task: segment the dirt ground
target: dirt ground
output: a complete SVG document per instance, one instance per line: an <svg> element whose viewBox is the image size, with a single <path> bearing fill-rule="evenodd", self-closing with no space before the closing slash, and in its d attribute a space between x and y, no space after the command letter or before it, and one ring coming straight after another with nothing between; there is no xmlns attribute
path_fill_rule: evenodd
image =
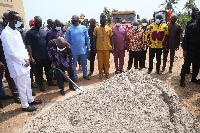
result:
<svg viewBox="0 0 200 133"><path fill-rule="evenodd" d="M29 121L34 116L47 106L50 106L52 102L57 102L55 101L60 100L64 97L69 97L77 93L78 92L69 91L68 88L68 82L65 82L65 86L66 94L67 95L63 96L59 93L59 91L58 87L49 87L45 81L44 83L44 87L45 85L46 91L44 92L40 92L38 88L32 90L37 93L34 97L36 99L42 99L43 102L42 105L37 105L38 109L39 110L32 113L24 112L23 111L22 113L20 104L18 104L14 103L12 99L10 100L0 101L4 104L4 108L0 110L0 132L5 133L10 132L14 132L23 127L23 125ZM163 74L159 75L158 76L155 72L155 67L156 61L154 58L154 69L152 73L151 74L152 77L157 78L161 80L170 85L172 89L174 89L177 94L179 97L181 103L194 117L199 118L200 118L200 86L190 82L191 78L190 74L186 76L186 87L184 88L180 87L179 83L180 79L180 73L183 62L182 49L181 49L176 52L174 65L172 73L168 73L169 63L169 58L168 60L166 70ZM92 88L107 78L103 77L103 79L98 79L98 64L96 59L95 64L95 70L93 75L91 76L89 81L82 78L82 71L79 71L77 66L77 72L80 79L77 83L78 86L83 86L86 88ZM114 76L115 69L113 56L111 53L110 64L110 76ZM124 68L125 71L128 65L128 52L126 52ZM4 78L4 83L6 91L6 94L11 94L11 93L8 88L8 87L6 82ZM146 65L148 68L148 52L147 55ZM144 69L140 70L143 71L147 72L148 69ZM89 60L88 62L88 73L89 71ZM200 75L197 76L200 77ZM161 66L162 68L162 63Z"/></svg>

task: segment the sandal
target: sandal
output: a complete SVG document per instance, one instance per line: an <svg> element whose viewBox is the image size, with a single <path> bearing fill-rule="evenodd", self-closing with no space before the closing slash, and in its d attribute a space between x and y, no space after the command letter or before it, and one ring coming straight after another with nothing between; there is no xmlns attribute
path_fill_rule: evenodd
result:
<svg viewBox="0 0 200 133"><path fill-rule="evenodd" d="M99 75L99 79L102 79L102 76L104 75L100 74Z"/></svg>
<svg viewBox="0 0 200 133"><path fill-rule="evenodd" d="M109 74L107 74L104 76L108 79L109 78Z"/></svg>

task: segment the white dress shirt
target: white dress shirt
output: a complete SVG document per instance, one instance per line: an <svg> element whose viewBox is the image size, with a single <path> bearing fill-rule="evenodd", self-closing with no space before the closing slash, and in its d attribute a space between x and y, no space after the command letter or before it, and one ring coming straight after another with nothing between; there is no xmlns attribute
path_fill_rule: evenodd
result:
<svg viewBox="0 0 200 133"><path fill-rule="evenodd" d="M6 26L4 30L2 32L1 36L2 44L4 52L7 65L8 68L10 73L11 78L15 78L24 74L30 70L30 66L28 67L23 66L26 64L25 59L29 59L28 53L23 42L20 32L16 29L14 30L12 29L8 26Z"/></svg>

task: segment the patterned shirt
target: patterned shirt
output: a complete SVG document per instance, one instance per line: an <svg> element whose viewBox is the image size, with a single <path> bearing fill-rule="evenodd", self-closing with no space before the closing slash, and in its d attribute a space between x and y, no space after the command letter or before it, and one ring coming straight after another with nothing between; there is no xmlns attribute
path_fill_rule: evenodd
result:
<svg viewBox="0 0 200 133"><path fill-rule="evenodd" d="M141 51L144 47L145 32L140 28L138 30L130 29L128 32L128 38L129 46L128 44L129 50L136 51Z"/></svg>
<svg viewBox="0 0 200 133"><path fill-rule="evenodd" d="M150 43L149 42L149 47L154 48L163 48L165 44L166 46L168 42L168 35L169 33L167 24L163 23L159 25L154 22L153 24L152 22L152 24L148 26L148 30L147 37L149 37Z"/></svg>
<svg viewBox="0 0 200 133"><path fill-rule="evenodd" d="M51 61L51 62L55 62L57 66L63 66L65 69L66 72L69 68L69 67L72 63L72 50L70 45L68 45L70 44L66 42L66 47L63 51L59 51L57 50L56 39L49 41L48 48L48 54Z"/></svg>

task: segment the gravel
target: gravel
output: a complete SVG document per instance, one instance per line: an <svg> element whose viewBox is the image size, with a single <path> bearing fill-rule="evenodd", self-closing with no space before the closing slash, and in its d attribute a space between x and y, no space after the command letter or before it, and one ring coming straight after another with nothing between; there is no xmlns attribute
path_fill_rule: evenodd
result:
<svg viewBox="0 0 200 133"><path fill-rule="evenodd" d="M160 133L164 132L169 133L193 133L200 132L200 121L196 119L180 104L179 99L175 92L167 84L144 73L134 69L129 70L131 71L114 76L107 80L105 80L97 86L86 91L80 94L75 95L69 98L65 98L61 101L57 102L51 106L42 110L28 123L18 132L51 132L82 133L88 133L92 132L103 133L126 133L130 132L145 133L159 132Z"/></svg>

